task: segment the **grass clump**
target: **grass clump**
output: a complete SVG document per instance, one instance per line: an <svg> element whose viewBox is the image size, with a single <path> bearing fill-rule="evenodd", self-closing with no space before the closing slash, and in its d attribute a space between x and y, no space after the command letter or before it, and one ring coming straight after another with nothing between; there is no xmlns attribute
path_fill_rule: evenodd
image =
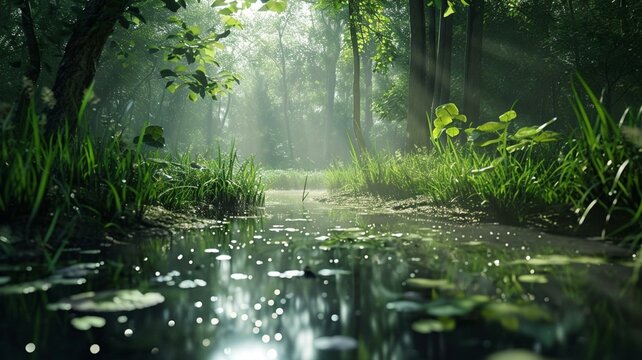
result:
<svg viewBox="0 0 642 360"><path fill-rule="evenodd" d="M618 237L636 243L642 239L642 182L642 109L636 113L627 110L618 123L611 117L585 82L578 76L580 88L575 88L572 102L581 131L562 140L560 135L545 129L552 121L538 126L524 127L511 131L517 112L510 110L500 116L498 122L489 122L473 128L461 129L457 126L466 122L465 116L459 113L454 104L447 104L436 109L436 117L431 132L434 145L432 151L422 150L409 154L379 155L353 155L353 163L351 167L335 166L328 171L329 189L401 197L425 195L436 205L460 206L483 211L504 222L519 223L549 219L560 220L564 218L579 220L579 224L598 226L602 236ZM469 140L465 145L453 141L464 130Z"/></svg>
<svg viewBox="0 0 642 360"><path fill-rule="evenodd" d="M91 135L84 125L83 106L78 114L80 129L72 134L67 126L52 134L44 134L44 117L37 113L33 100L24 121L14 125L8 118L3 121L0 131L0 217L16 224L24 220L26 230L33 224L49 224L48 236L60 232L62 224L72 224L79 220L105 228L130 224L141 220L149 205L160 205L172 210L195 211L207 215L245 212L263 204L263 186L252 159L240 162L234 149L228 154L219 153L216 160L197 159L193 162L188 154L176 159L145 144L148 135L143 131L135 142L127 141L120 135L99 139ZM85 104L91 99L89 94L85 99Z"/></svg>

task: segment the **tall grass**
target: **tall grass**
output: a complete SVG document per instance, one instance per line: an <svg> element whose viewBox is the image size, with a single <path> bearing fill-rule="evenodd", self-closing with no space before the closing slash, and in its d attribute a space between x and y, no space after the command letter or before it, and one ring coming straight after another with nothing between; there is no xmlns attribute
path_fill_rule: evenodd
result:
<svg viewBox="0 0 642 360"><path fill-rule="evenodd" d="M602 236L609 234L613 236L628 234L628 238L637 244L642 238L642 142L642 106L637 112L627 109L617 121L610 115L601 102L582 78L578 76L579 89L576 83L572 84L573 97L572 106L579 123L581 137L575 150L580 161L576 171L581 173L582 190L570 199L581 213L580 222L591 221L602 221ZM588 98L588 107L584 102Z"/></svg>
<svg viewBox="0 0 642 360"><path fill-rule="evenodd" d="M189 153L175 160L157 150L152 151L142 143L143 135L136 144L116 135L100 141L95 139L86 128L83 118L84 105L79 112L80 126L78 132L71 133L66 126L53 134L43 134L45 118L37 113L33 100L23 122L15 126L4 118L0 132L0 217L18 223L24 220L27 229L34 223L69 223L70 219L77 218L107 227L138 222L144 215L148 205L161 205L174 210L197 210L210 215L218 215L228 212L244 212L263 203L263 186L252 159L240 162L233 148L228 155L220 153L215 161L198 160L192 162ZM90 91L82 104L90 102Z"/></svg>
<svg viewBox="0 0 642 360"><path fill-rule="evenodd" d="M555 144L545 143L512 153L504 152L498 158L497 153L470 144L454 144L448 138L447 145L437 143L432 151L423 150L408 154L353 156L353 166L332 166L328 172L329 189L402 197L424 195L436 205L451 205L483 210L506 222L522 223L533 217L572 215L574 208L579 224L599 222L602 236L615 237L638 244L642 238L642 108L636 113L626 110L618 122L612 118L582 78L578 76L579 89L574 83L572 101L580 131Z"/></svg>

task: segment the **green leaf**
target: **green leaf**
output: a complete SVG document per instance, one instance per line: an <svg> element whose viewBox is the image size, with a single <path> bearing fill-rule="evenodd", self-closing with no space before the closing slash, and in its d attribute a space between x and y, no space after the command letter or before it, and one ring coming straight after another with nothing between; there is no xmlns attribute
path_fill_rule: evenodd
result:
<svg viewBox="0 0 642 360"><path fill-rule="evenodd" d="M198 94L194 92L190 91L188 95L189 100L193 102L196 102L198 99Z"/></svg>
<svg viewBox="0 0 642 360"><path fill-rule="evenodd" d="M210 5L213 7L217 7L224 6L226 4L226 0L216 0Z"/></svg>
<svg viewBox="0 0 642 360"><path fill-rule="evenodd" d="M445 290L449 290L454 289L454 285L446 279L439 279L417 278L411 278L406 281L407 285L416 288L441 289Z"/></svg>
<svg viewBox="0 0 642 360"><path fill-rule="evenodd" d="M433 129L432 133L432 137L434 140L438 139L441 134L442 133L444 129L439 127L437 127Z"/></svg>
<svg viewBox="0 0 642 360"><path fill-rule="evenodd" d="M178 75L175 72L169 69L164 69L160 71L160 75L164 78L164 77L168 77L172 76L176 77Z"/></svg>
<svg viewBox="0 0 642 360"><path fill-rule="evenodd" d="M106 323L105 318L96 316L85 316L81 317L73 318L71 321L72 326L79 330L84 331L88 330L92 328L103 328Z"/></svg>
<svg viewBox="0 0 642 360"><path fill-rule="evenodd" d="M527 140L522 140L522 141L516 144L511 145L506 147L506 151L507 151L510 153L512 153L516 151L524 149L530 145L531 143L531 141Z"/></svg>
<svg viewBox="0 0 642 360"><path fill-rule="evenodd" d="M532 137L536 135L542 131L538 128L540 127L531 126L529 127L524 127L517 130L513 136L516 138L520 139L525 138Z"/></svg>
<svg viewBox="0 0 642 360"><path fill-rule="evenodd" d="M459 114L459 111L457 107L454 103L449 103L438 106L435 110L435 113L437 117L449 116L451 117Z"/></svg>
<svg viewBox="0 0 642 360"><path fill-rule="evenodd" d="M450 137L452 138L457 136L460 134L460 130L459 129L454 127L449 127L451 128L446 129L446 134Z"/></svg>
<svg viewBox="0 0 642 360"><path fill-rule="evenodd" d="M508 123L491 122L487 122L475 128L479 131L484 132L497 132L503 130L507 127Z"/></svg>
<svg viewBox="0 0 642 360"><path fill-rule="evenodd" d="M157 125L151 125L146 127L143 133L143 137L142 142L147 145L158 148L162 148L165 144L165 140L163 136L164 131L162 127ZM133 141L134 144L138 144L140 140L140 136L136 136Z"/></svg>
<svg viewBox="0 0 642 360"><path fill-rule="evenodd" d="M499 116L499 120L502 122L509 122L517 117L517 113L513 110L510 110Z"/></svg>
<svg viewBox="0 0 642 360"><path fill-rule="evenodd" d="M428 319L415 321L412 325L412 329L416 332L423 334L427 334L435 332L441 332L450 331L454 329L456 324L454 319L448 318L444 318L436 320Z"/></svg>
<svg viewBox="0 0 642 360"><path fill-rule="evenodd" d="M447 115L443 116L441 116L436 119L435 118L434 125L437 128L443 128L447 126L449 124L453 122L452 117Z"/></svg>
<svg viewBox="0 0 642 360"><path fill-rule="evenodd" d="M501 137L498 138L490 140L488 140L480 144L481 147L485 147L494 144L499 143L503 141L503 138Z"/></svg>
<svg viewBox="0 0 642 360"><path fill-rule="evenodd" d="M466 115L460 114L453 116L453 119L463 122L467 122L467 118Z"/></svg>
<svg viewBox="0 0 642 360"><path fill-rule="evenodd" d="M448 1L448 7L443 16L444 18L449 16L455 13L455 11L453 3L450 1Z"/></svg>

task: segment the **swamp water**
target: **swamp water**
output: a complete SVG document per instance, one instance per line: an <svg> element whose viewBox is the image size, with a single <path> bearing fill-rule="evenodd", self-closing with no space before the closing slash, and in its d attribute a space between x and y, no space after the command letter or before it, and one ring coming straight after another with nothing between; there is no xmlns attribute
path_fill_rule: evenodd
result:
<svg viewBox="0 0 642 360"><path fill-rule="evenodd" d="M67 249L56 271L47 273L42 264L0 265L0 359L252 359L382 359L571 359L642 358L642 299L639 282L633 275L637 259L621 250L598 242L545 234L532 230L489 224L462 224L418 214L393 214L346 204L335 205L316 202L312 193L302 204L300 192L269 192L263 217L232 218L210 228L153 239L133 240L129 245L104 245L89 249Z"/></svg>

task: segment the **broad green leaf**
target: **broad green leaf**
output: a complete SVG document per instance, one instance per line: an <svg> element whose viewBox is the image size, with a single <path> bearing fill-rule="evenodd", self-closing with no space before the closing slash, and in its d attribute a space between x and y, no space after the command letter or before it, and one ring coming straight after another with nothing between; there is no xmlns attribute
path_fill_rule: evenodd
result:
<svg viewBox="0 0 642 360"><path fill-rule="evenodd" d="M432 138L436 140L437 139L438 139L444 129L442 128L434 128L432 132Z"/></svg>
<svg viewBox="0 0 642 360"><path fill-rule="evenodd" d="M517 113L513 110L510 110L499 116L499 120L502 122L509 122L517 117Z"/></svg>
<svg viewBox="0 0 642 360"><path fill-rule="evenodd" d="M177 76L177 74L173 71L169 69L162 69L164 70L160 70L160 74L162 77Z"/></svg>
<svg viewBox="0 0 642 360"><path fill-rule="evenodd" d="M437 128L443 128L447 126L449 124L453 122L452 117L447 115L445 115L437 118L434 122L434 126Z"/></svg>
<svg viewBox="0 0 642 360"><path fill-rule="evenodd" d="M454 285L445 279L439 279L417 278L411 278L406 281L407 285L412 287L419 288L441 289L446 290L454 289Z"/></svg>
<svg viewBox="0 0 642 360"><path fill-rule="evenodd" d="M503 141L503 139L504 138L500 137L495 139L485 141L480 144L481 147L485 147L490 145L499 143Z"/></svg>
<svg viewBox="0 0 642 360"><path fill-rule="evenodd" d="M545 131L533 138L533 142L534 141L538 143L550 142L557 141L559 136L559 134L555 132L551 131Z"/></svg>
<svg viewBox="0 0 642 360"><path fill-rule="evenodd" d="M466 122L467 120L467 119L466 115L460 114L453 116L453 119L463 122Z"/></svg>
<svg viewBox="0 0 642 360"><path fill-rule="evenodd" d="M457 107L454 103L449 103L438 106L435 110L435 113L437 117L449 116L451 117L459 114L459 111Z"/></svg>
<svg viewBox="0 0 642 360"><path fill-rule="evenodd" d="M545 275L531 274L527 274L525 275L521 275L516 278L521 282L526 283L536 283L543 284L548 282L548 280Z"/></svg>
<svg viewBox="0 0 642 360"><path fill-rule="evenodd" d="M188 95L189 100L193 102L196 102L198 99L198 94L194 92L190 91Z"/></svg>
<svg viewBox="0 0 642 360"><path fill-rule="evenodd" d="M185 65L180 64L182 65L177 65L175 68L175 73L183 72L188 71L188 67Z"/></svg>
<svg viewBox="0 0 642 360"><path fill-rule="evenodd" d="M452 127L447 129L446 130L446 134L450 137L456 137L458 134L459 136L460 131L458 128Z"/></svg>
<svg viewBox="0 0 642 360"><path fill-rule="evenodd" d="M531 126L529 127L524 127L517 130L513 136L518 139L530 137L537 135L537 134L542 131L538 128L540 127Z"/></svg>
<svg viewBox="0 0 642 360"><path fill-rule="evenodd" d="M173 94L173 93L177 92L175 91L181 87L180 85L173 82L169 83L168 83L166 87L169 92Z"/></svg>
<svg viewBox="0 0 642 360"><path fill-rule="evenodd" d="M454 329L456 324L454 319L448 318L442 318L437 320L431 319L427 319L415 321L412 325L412 329L416 332L423 334L427 334L435 332L441 332L450 331Z"/></svg>
<svg viewBox="0 0 642 360"><path fill-rule="evenodd" d="M490 121L492 122L487 122L481 125L476 128L478 131L485 132L497 132L503 130L507 127L507 123L494 122Z"/></svg>
<svg viewBox="0 0 642 360"><path fill-rule="evenodd" d="M216 0L210 5L213 7L218 7L222 6L226 4L226 0Z"/></svg>

